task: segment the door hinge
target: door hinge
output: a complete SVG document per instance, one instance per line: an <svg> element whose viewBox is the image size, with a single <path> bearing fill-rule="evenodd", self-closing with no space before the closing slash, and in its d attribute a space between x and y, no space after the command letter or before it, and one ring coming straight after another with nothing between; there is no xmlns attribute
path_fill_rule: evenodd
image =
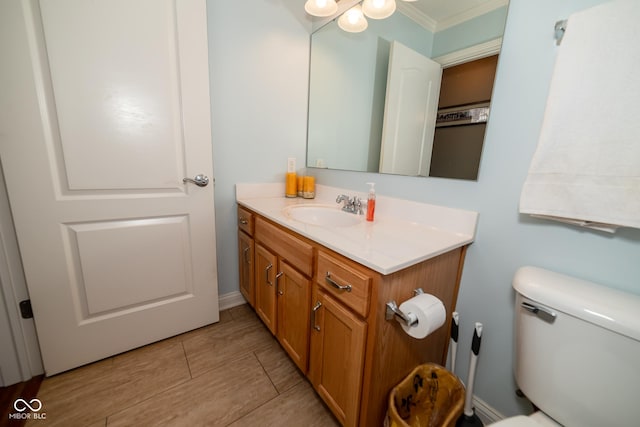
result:
<svg viewBox="0 0 640 427"><path fill-rule="evenodd" d="M22 319L28 319L33 318L33 313L31 304L30 300L24 300L19 303L19 305Z"/></svg>

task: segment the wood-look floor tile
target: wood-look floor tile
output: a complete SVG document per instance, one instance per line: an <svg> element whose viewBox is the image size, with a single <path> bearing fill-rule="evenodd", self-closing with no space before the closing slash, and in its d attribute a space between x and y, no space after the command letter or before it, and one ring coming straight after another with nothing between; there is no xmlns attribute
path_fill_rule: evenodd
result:
<svg viewBox="0 0 640 427"><path fill-rule="evenodd" d="M210 371L186 383L174 387L123 411L108 417L107 426L129 426L133 425L158 426L225 426L275 397L277 392L254 355L249 354Z"/></svg>
<svg viewBox="0 0 640 427"><path fill-rule="evenodd" d="M307 381L301 381L300 383L233 423L228 427L252 427L256 426L265 427L296 426L313 427L337 427L339 424L324 405Z"/></svg>
<svg viewBox="0 0 640 427"><path fill-rule="evenodd" d="M96 427L127 425L198 426L202 425L227 426L303 426L334 427L338 425L304 377L250 307L246 305L221 312L220 322L83 367L44 380L38 395L47 414L47 422L37 421L43 425L83 426Z"/></svg>
<svg viewBox="0 0 640 427"><path fill-rule="evenodd" d="M228 310L231 315L233 319L237 319L241 318L245 316L256 316L255 311L253 310L249 304L242 304L242 305L234 307Z"/></svg>
<svg viewBox="0 0 640 427"><path fill-rule="evenodd" d="M103 420L116 409L119 410L144 400L168 388L189 380L190 375L181 342L171 339L125 353L121 355L58 375L44 380L38 395L46 411L48 425L88 425Z"/></svg>
<svg viewBox="0 0 640 427"><path fill-rule="evenodd" d="M219 316L219 321L218 323L222 324L227 322L233 320L232 314L231 313L231 309L226 309L228 310L220 311Z"/></svg>
<svg viewBox="0 0 640 427"><path fill-rule="evenodd" d="M274 338L262 323L254 316L245 316L227 323L218 328L214 327L202 333L192 335L183 341L184 346L191 373L194 378L243 354L250 353L269 345L273 342Z"/></svg>
<svg viewBox="0 0 640 427"><path fill-rule="evenodd" d="M274 339L271 344L267 347L260 349L255 352L256 356L264 368L267 374L280 394L285 391L304 380L304 376L282 348Z"/></svg>

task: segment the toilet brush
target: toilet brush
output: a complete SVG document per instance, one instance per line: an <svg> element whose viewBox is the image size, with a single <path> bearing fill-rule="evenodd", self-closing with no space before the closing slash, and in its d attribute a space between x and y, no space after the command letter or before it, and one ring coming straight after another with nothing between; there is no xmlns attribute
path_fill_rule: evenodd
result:
<svg viewBox="0 0 640 427"><path fill-rule="evenodd" d="M477 415L475 413L472 405L473 389L473 385L475 376L475 372L481 341L481 335L483 327L481 323L476 322L471 349L472 351L470 359L469 372L465 398L464 412L456 422L456 427L477 426L482 426L484 425Z"/></svg>
<svg viewBox="0 0 640 427"><path fill-rule="evenodd" d="M459 316L458 312L453 312L452 315L451 333L450 350L450 371L455 374L455 369L457 349L458 336L459 326Z"/></svg>

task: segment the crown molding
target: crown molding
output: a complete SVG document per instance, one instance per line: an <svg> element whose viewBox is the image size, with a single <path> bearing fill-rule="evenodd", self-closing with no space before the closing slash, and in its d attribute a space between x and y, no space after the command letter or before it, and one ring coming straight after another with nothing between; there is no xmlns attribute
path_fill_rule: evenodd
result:
<svg viewBox="0 0 640 427"><path fill-rule="evenodd" d="M435 34L438 22L423 12L419 10L414 6L410 3L400 1L396 3L397 5L397 11L401 12L406 16L429 31Z"/></svg>
<svg viewBox="0 0 640 427"><path fill-rule="evenodd" d="M487 57L499 53L502 45L502 37L494 39L476 45L434 58L432 59L441 64L443 68L445 68L471 61Z"/></svg>
<svg viewBox="0 0 640 427"><path fill-rule="evenodd" d="M475 18L499 8L507 6L510 0L492 0L478 6L444 20L437 22L436 31L441 31Z"/></svg>

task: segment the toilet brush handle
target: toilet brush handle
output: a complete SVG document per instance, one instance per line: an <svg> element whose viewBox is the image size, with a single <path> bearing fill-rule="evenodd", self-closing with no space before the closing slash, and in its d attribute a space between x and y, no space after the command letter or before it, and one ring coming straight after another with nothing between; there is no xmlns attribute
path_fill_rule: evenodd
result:
<svg viewBox="0 0 640 427"><path fill-rule="evenodd" d="M472 403L473 391L473 385L474 383L477 360L480 348L483 325L480 322L475 324L474 334L472 342L472 353L470 359L469 374L466 391L465 399L464 414L469 417L473 416L474 414Z"/></svg>
<svg viewBox="0 0 640 427"><path fill-rule="evenodd" d="M452 321L450 334L451 338L450 361L450 368L451 372L455 373L455 369L457 350L457 346L459 330L459 314L456 312L452 312Z"/></svg>

